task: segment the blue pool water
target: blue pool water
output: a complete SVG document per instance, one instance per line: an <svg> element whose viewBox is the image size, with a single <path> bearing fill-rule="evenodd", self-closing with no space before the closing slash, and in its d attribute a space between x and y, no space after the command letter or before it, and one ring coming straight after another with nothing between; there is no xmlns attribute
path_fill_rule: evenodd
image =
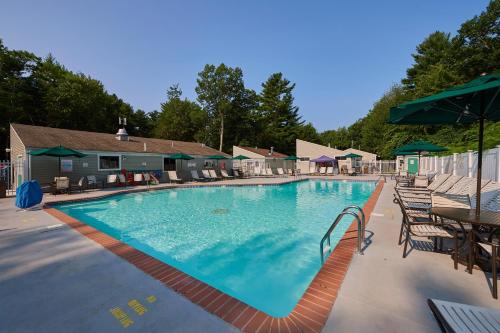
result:
<svg viewBox="0 0 500 333"><path fill-rule="evenodd" d="M358 182L311 180L275 186L209 187L175 189L119 195L108 198L78 203L57 205L59 210L152 256L270 315L279 317L286 316L295 306L320 268L319 241L334 219L345 206L353 204L362 206L375 188L375 182ZM332 236L332 248L336 245L353 219L346 218Z"/></svg>

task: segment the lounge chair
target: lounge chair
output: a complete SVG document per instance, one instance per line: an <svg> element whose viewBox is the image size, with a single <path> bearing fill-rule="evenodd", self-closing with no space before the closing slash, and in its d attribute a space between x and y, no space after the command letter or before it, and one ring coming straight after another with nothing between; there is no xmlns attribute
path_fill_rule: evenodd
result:
<svg viewBox="0 0 500 333"><path fill-rule="evenodd" d="M212 180L216 180L214 179L213 179L209 172L209 170L204 170L206 169L202 170L203 179L204 177L207 180L211 181Z"/></svg>
<svg viewBox="0 0 500 333"><path fill-rule="evenodd" d="M318 174L321 175L327 174L326 173L326 167L320 167Z"/></svg>
<svg viewBox="0 0 500 333"><path fill-rule="evenodd" d="M234 179L234 176L230 176L227 172L226 170L222 169L220 171L223 178L226 179Z"/></svg>
<svg viewBox="0 0 500 333"><path fill-rule="evenodd" d="M351 176L353 176L357 175L357 174L354 168L350 167L347 167L347 174Z"/></svg>
<svg viewBox="0 0 500 333"><path fill-rule="evenodd" d="M500 310L474 306L458 303L434 299L428 299L429 306L436 318L442 330L447 333L464 332L470 333L483 332L500 332Z"/></svg>
<svg viewBox="0 0 500 333"><path fill-rule="evenodd" d="M81 177L77 183L70 184L70 192L79 191L79 192L83 192L87 187L87 178L85 177Z"/></svg>
<svg viewBox="0 0 500 333"><path fill-rule="evenodd" d="M142 184L144 182L144 178L142 173L134 173L134 175L133 179L134 183L138 184Z"/></svg>
<svg viewBox="0 0 500 333"><path fill-rule="evenodd" d="M273 172L271 168L267 168L266 171L267 176L272 177L276 176Z"/></svg>
<svg viewBox="0 0 500 333"><path fill-rule="evenodd" d="M481 190L481 209L493 211L500 212L500 183L493 182L489 182L488 184L484 186ZM471 200L472 208L476 208L476 194L471 196Z"/></svg>
<svg viewBox="0 0 500 333"><path fill-rule="evenodd" d="M150 174L148 173L144 173L143 176L144 181L147 185L151 185L149 184L152 183L152 178Z"/></svg>
<svg viewBox="0 0 500 333"><path fill-rule="evenodd" d="M316 168L314 166L310 166L309 171L310 174L315 174L316 172Z"/></svg>
<svg viewBox="0 0 500 333"><path fill-rule="evenodd" d="M127 184L127 180L125 176L126 175L120 174L118 174L118 177L119 183L124 185L125 187Z"/></svg>
<svg viewBox="0 0 500 333"><path fill-rule="evenodd" d="M197 170L191 170L191 175L193 180L196 181L207 181L210 179L206 179L205 177L199 177Z"/></svg>
<svg viewBox="0 0 500 333"><path fill-rule="evenodd" d="M233 173L235 178L242 178L242 176L238 170L234 169L233 168Z"/></svg>
<svg viewBox="0 0 500 333"><path fill-rule="evenodd" d="M283 177L287 176L286 175L283 169L284 168L277 168L277 170L278 176Z"/></svg>
<svg viewBox="0 0 500 333"><path fill-rule="evenodd" d="M326 174L329 175L333 175L334 173L334 168L332 167L327 167Z"/></svg>
<svg viewBox="0 0 500 333"><path fill-rule="evenodd" d="M217 174L215 170L211 169L209 170L208 170L210 177L215 180L221 179Z"/></svg>
<svg viewBox="0 0 500 333"><path fill-rule="evenodd" d="M112 175L107 175L106 183L108 186L111 185L117 185L119 184L119 180L118 175L114 174L110 174Z"/></svg>
<svg viewBox="0 0 500 333"><path fill-rule="evenodd" d="M169 179L170 183L174 182L175 183L181 183L184 181L178 177L176 171L167 171L167 172Z"/></svg>
<svg viewBox="0 0 500 333"><path fill-rule="evenodd" d="M87 178L87 188L98 188L99 184L99 182L101 186L100 186L101 188L104 187L104 183L102 181L100 182L97 179L95 175L89 175L85 178Z"/></svg>
<svg viewBox="0 0 500 333"><path fill-rule="evenodd" d="M70 188L70 182L68 177L55 177L52 189L52 192L54 195L60 193L65 193L69 194Z"/></svg>

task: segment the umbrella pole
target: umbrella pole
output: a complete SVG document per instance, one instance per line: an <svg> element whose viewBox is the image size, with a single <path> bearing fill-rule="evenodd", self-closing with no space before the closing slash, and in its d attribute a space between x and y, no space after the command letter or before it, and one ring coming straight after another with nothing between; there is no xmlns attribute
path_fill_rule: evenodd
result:
<svg viewBox="0 0 500 333"><path fill-rule="evenodd" d="M481 111L479 123L479 132L478 155L478 164L477 177L476 200L476 217L480 217L481 205L481 189L482 167L482 156L483 146L484 124L484 118ZM483 97L481 100L481 110L483 110L484 102L483 104Z"/></svg>
<svg viewBox="0 0 500 333"><path fill-rule="evenodd" d="M421 154L420 156L421 152L419 150L418 153L418 161L417 172L417 176L419 176L420 166L420 158Z"/></svg>
<svg viewBox="0 0 500 333"><path fill-rule="evenodd" d="M58 158L58 165L59 177L61 177L61 160L59 156Z"/></svg>

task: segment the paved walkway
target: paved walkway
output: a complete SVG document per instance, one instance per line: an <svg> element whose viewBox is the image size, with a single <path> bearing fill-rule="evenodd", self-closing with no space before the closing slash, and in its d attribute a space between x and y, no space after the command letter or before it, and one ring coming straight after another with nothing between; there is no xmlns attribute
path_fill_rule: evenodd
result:
<svg viewBox="0 0 500 333"><path fill-rule="evenodd" d="M377 203L367 228L371 236L372 241L362 257L355 255L323 332L349 333L364 332L439 332L440 330L427 304L427 298L434 298L500 309L500 301L492 299L487 278L482 271L474 270L473 275L466 273L465 266L459 265L459 270L454 270L450 255L431 252L432 246L429 240L421 239L413 245L419 246L409 253L406 259L402 259L402 246L397 245L401 220L401 213L398 206L392 203L394 182L386 184Z"/></svg>

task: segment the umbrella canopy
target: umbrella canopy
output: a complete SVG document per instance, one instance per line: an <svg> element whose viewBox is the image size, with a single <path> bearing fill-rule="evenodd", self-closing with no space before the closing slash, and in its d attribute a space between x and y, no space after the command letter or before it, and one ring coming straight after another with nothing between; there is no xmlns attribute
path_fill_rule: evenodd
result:
<svg viewBox="0 0 500 333"><path fill-rule="evenodd" d="M393 152L394 155L397 156L415 155L418 155L418 152L412 151L401 151L398 149L394 149Z"/></svg>
<svg viewBox="0 0 500 333"><path fill-rule="evenodd" d="M321 156L315 159L309 160L312 162L318 163L327 162L331 162L335 161L335 159L324 155Z"/></svg>
<svg viewBox="0 0 500 333"><path fill-rule="evenodd" d="M436 145L426 141L415 141L398 148L397 149L398 152L411 152L415 153L428 152L440 152L448 150L447 148Z"/></svg>
<svg viewBox="0 0 500 333"><path fill-rule="evenodd" d="M430 96L421 98L390 109L389 123L398 124L444 124L467 123L479 122L478 155L477 185L476 204L476 216L480 215L481 180L484 125L484 120L489 120L496 121L500 120L500 74L491 74L482 76L462 85L457 86L447 89L440 93Z"/></svg>
<svg viewBox="0 0 500 333"><path fill-rule="evenodd" d="M344 156L342 157L349 158L362 158L362 156L354 153L350 153Z"/></svg>
<svg viewBox="0 0 500 333"><path fill-rule="evenodd" d="M211 155L213 156L209 156L205 159L216 160L224 160L229 158L222 155Z"/></svg>
<svg viewBox="0 0 500 333"><path fill-rule="evenodd" d="M284 160L288 160L295 161L299 160L299 158L293 155L289 156L288 155L285 159L284 157Z"/></svg>
<svg viewBox="0 0 500 333"><path fill-rule="evenodd" d="M250 158L243 155L239 155L235 157L233 157L233 160L243 160L250 159Z"/></svg>
<svg viewBox="0 0 500 333"><path fill-rule="evenodd" d="M60 145L55 147L36 150L28 153L33 156L47 156L58 157L58 168L59 176L61 176L61 165L60 158L63 157L74 157L81 158L87 156L87 155L72 149L64 147Z"/></svg>
<svg viewBox="0 0 500 333"><path fill-rule="evenodd" d="M191 160L195 158L191 156L186 154L181 153L178 153L171 155L169 158L177 160Z"/></svg>
<svg viewBox="0 0 500 333"><path fill-rule="evenodd" d="M76 157L81 158L87 156L87 155L72 149L61 146L56 146L56 147L41 149L30 152L29 154L35 156L43 156L64 157Z"/></svg>

